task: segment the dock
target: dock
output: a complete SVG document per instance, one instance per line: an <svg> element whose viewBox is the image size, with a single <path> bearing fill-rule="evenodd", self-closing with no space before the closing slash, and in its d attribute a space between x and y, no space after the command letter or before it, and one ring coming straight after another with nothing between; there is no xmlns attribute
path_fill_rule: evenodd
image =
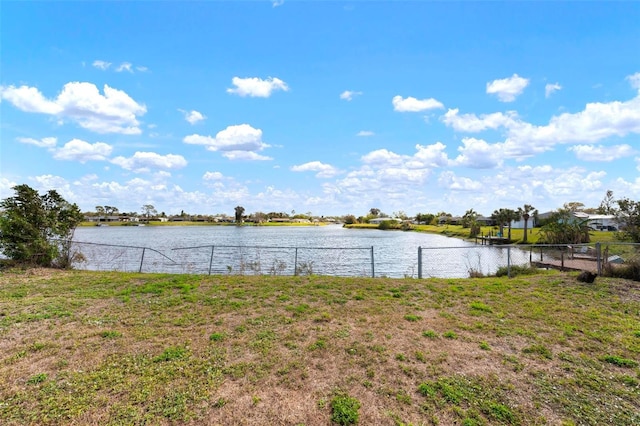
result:
<svg viewBox="0 0 640 426"><path fill-rule="evenodd" d="M546 259L543 261L532 261L531 265L537 268L556 269L563 271L587 271L597 273L598 266L596 260L586 259L566 259L563 258L559 259Z"/></svg>
<svg viewBox="0 0 640 426"><path fill-rule="evenodd" d="M480 244L483 245L499 245L510 244L511 241L507 238L506 237L490 236L475 236L476 244L478 244L478 240L480 240Z"/></svg>

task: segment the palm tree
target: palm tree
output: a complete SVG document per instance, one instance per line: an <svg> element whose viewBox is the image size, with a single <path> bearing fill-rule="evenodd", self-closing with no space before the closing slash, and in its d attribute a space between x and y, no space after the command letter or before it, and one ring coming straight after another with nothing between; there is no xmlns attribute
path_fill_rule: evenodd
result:
<svg viewBox="0 0 640 426"><path fill-rule="evenodd" d="M528 221L532 214L537 216L537 210L532 206L526 203L523 207L519 207L517 211L519 217L521 217L524 221L524 234L523 243L527 243L528 235Z"/></svg>
<svg viewBox="0 0 640 426"><path fill-rule="evenodd" d="M506 209L500 208L499 210L495 210L491 216L496 222L498 224L499 228L499 232L501 237L503 236L503 230L505 223L509 222L508 210Z"/></svg>
<svg viewBox="0 0 640 426"><path fill-rule="evenodd" d="M505 209L506 213L506 217L508 225L508 238L509 242L511 242L511 238L512 222L520 219L520 216L517 211L510 209Z"/></svg>

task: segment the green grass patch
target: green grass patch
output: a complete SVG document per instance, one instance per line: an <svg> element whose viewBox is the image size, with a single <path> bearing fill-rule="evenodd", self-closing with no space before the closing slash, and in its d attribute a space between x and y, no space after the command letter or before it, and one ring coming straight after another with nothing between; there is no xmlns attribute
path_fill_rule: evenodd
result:
<svg viewBox="0 0 640 426"><path fill-rule="evenodd" d="M14 272L4 270L0 277L0 384L0 417L6 425L35 424L279 424L338 423L397 424L532 425L552 424L619 425L640 424L640 378L638 374L640 291L631 281L601 276L592 286L578 285L574 273L549 272L512 278L458 279L346 278L315 276L216 276L37 270ZM340 396L354 399L335 402L335 421L333 398ZM327 395L327 388L341 391Z"/></svg>

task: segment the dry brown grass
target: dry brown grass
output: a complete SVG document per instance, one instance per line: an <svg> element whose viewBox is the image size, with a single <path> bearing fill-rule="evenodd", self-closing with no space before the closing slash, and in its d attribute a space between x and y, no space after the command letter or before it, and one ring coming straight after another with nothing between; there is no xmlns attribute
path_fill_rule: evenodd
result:
<svg viewBox="0 0 640 426"><path fill-rule="evenodd" d="M450 280L368 279L321 277L215 277L35 270L2 273L0 281L0 424L91 424L330 425L330 399L339 390L360 400L360 425L425 424L604 424L625 424L639 420L640 402L639 368L624 369L600 361L610 353L638 361L640 350L640 289L625 280L599 279L594 286L579 285L572 274L551 273L519 279L495 278ZM417 389L425 383L433 385L438 394L424 396ZM446 392L450 387L460 397L457 401Z"/></svg>

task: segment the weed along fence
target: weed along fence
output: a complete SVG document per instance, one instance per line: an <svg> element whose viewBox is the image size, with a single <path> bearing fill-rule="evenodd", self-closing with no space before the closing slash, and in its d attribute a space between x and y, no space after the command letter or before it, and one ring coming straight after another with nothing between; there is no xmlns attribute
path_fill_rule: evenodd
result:
<svg viewBox="0 0 640 426"><path fill-rule="evenodd" d="M417 247L417 254L379 251L374 247L296 247L262 246L208 245L159 250L147 247L104 244L72 241L69 251L72 267L79 269L132 272L146 272L224 275L321 275L338 276L436 278L462 278L495 275L514 276L513 272L519 268L539 268L569 270L586 270L602 275L621 265L640 263L640 244L622 243L604 243L572 245L472 245L452 247Z"/></svg>
<svg viewBox="0 0 640 426"><path fill-rule="evenodd" d="M588 271L598 274L611 274L612 270L626 263L640 263L640 244L616 242L612 243L579 244L573 245L548 245L544 244L528 245L509 245L495 246L481 245L473 247L418 247L418 278L437 277L477 277L495 275L512 276L515 269L524 267L531 268Z"/></svg>
<svg viewBox="0 0 640 426"><path fill-rule="evenodd" d="M229 245L209 245L174 248L162 251L146 247L124 246L78 242L72 242L73 266L80 269L137 272L158 272L221 275L225 274L246 275L309 275L360 276L376 277L374 247L338 247L334 248L318 247L233 246Z"/></svg>

